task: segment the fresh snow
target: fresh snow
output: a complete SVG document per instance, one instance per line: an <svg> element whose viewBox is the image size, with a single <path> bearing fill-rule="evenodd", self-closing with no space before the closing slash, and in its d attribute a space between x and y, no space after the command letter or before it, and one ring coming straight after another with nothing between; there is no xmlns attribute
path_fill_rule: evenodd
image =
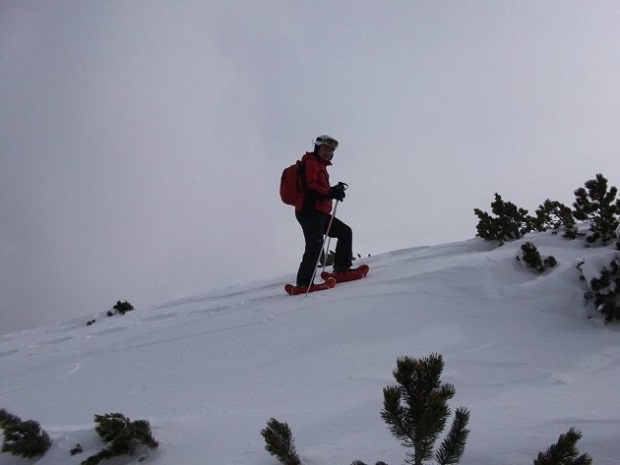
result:
<svg viewBox="0 0 620 465"><path fill-rule="evenodd" d="M384 386L396 384L392 375L398 356L424 357L439 352L446 362L442 380L454 384L457 393L450 403L453 411L461 405L471 410L470 433L462 465L528 465L572 426L582 431L579 452L591 454L596 465L616 465L620 459L620 408L617 402L620 377L620 326L605 323L582 299L586 286L576 266L584 259L583 271L590 278L616 253L614 246L587 249L582 240L569 241L548 233L537 233L500 247L478 239L438 246L404 249L358 261L370 264L369 277L306 296L287 296L282 286L292 275L216 290L149 309L137 309L122 316L106 317L102 311L94 325L86 325L93 315L0 337L0 407L24 419L36 419L53 439L53 446L43 458L27 460L0 453L0 465L38 465L77 464L102 448L95 432L94 414L120 412L133 420L148 419L161 446L131 459L115 459L111 464L146 463L157 465L277 465L277 459L266 452L260 432L271 417L289 424L304 465L347 465L357 459L372 464L381 459L391 465L403 464L406 451L380 418ZM559 265L540 276L515 259L524 240L533 242L543 256L554 255ZM79 442L85 451L73 457L68 453Z"/></svg>

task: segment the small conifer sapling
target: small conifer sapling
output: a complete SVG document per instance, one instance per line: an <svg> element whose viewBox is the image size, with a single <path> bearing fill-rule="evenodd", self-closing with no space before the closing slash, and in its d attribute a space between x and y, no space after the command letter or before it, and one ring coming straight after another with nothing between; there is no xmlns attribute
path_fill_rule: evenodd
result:
<svg viewBox="0 0 620 465"><path fill-rule="evenodd" d="M618 216L620 213L620 199L616 198L618 192L616 187L613 186L608 188L608 180L601 174L597 174L595 179L587 181L584 188L579 188L574 192L576 199L573 204L574 210L574 217L579 220L590 222L590 233L586 237L586 243L591 244L600 243L604 245L613 239L618 225Z"/></svg>
<svg viewBox="0 0 620 465"><path fill-rule="evenodd" d="M384 407L380 415L388 425L393 435L401 441L402 445L413 450L407 453L407 464L420 465L433 458L440 465L446 465L458 463L464 451L467 437L469 433L467 426L470 414L466 408L461 407L457 410L450 430L437 451L433 454L435 442L444 428L451 413L447 401L455 395L454 385L440 382L440 378L444 365L442 355L432 354L426 358L420 359L405 357L397 359L397 367L393 374L398 384L384 388Z"/></svg>
<svg viewBox="0 0 620 465"><path fill-rule="evenodd" d="M500 245L507 241L519 239L525 234L532 231L535 227L535 220L528 215L528 211L510 202L505 202L499 194L495 192L495 198L491 205L493 215L476 208L474 209L474 213L478 216L479 220L477 227L477 236L489 241L498 241Z"/></svg>

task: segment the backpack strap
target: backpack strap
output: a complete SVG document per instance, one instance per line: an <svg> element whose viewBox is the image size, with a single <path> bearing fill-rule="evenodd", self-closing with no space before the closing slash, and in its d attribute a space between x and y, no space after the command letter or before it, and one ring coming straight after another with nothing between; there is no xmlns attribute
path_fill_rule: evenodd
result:
<svg viewBox="0 0 620 465"><path fill-rule="evenodd" d="M305 162L299 159L298 164L298 172L297 170L298 175L299 185L302 191L306 194L308 189L307 187L306 178L306 169Z"/></svg>
<svg viewBox="0 0 620 465"><path fill-rule="evenodd" d="M306 162L301 160L297 162L299 163L298 170L299 186L303 193L303 198L302 211L312 210L316 201L316 195L313 191L308 188L306 178Z"/></svg>

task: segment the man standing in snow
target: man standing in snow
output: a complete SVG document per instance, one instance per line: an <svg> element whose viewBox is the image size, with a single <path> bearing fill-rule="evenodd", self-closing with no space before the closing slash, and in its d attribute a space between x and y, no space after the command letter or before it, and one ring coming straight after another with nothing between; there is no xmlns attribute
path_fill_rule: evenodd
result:
<svg viewBox="0 0 620 465"><path fill-rule="evenodd" d="M333 218L328 232L327 230L331 217L333 199L340 201L344 200L346 184L340 183L334 186L330 186L327 168L331 163L335 151L338 146L338 141L332 137L323 135L316 138L313 152L308 152L302 157L300 171L303 194L299 197L295 206L295 214L304 234L305 244L305 250L298 270L296 282L298 286L310 286L323 247L323 236L327 232L330 237L337 239L334 262L334 272L343 273L350 269L352 261L352 229L338 218Z"/></svg>

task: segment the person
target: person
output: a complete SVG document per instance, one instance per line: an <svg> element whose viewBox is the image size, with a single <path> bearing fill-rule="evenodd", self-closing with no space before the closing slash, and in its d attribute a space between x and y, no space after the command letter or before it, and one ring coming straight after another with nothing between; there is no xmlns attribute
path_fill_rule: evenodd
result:
<svg viewBox="0 0 620 465"><path fill-rule="evenodd" d="M297 286L312 286L318 260L322 252L325 233L332 238L337 238L333 268L334 272L341 273L348 271L352 263L352 229L340 219L331 216L333 205L333 200L342 201L345 197L346 184L341 183L331 186L327 169L338 146L338 141L327 135L323 135L316 138L313 152L306 152L301 161L300 174L303 194L298 198L295 207L295 216L302 229L305 241L305 249L298 271L296 281Z"/></svg>

